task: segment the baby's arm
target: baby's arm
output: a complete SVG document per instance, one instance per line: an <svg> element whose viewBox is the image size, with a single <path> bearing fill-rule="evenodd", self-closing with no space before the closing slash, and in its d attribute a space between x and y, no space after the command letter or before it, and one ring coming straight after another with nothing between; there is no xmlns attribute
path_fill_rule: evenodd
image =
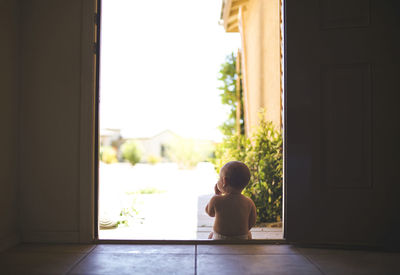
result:
<svg viewBox="0 0 400 275"><path fill-rule="evenodd" d="M209 216L214 217L215 215L215 202L217 198L217 196L213 196L210 200L206 206L205 211Z"/></svg>
<svg viewBox="0 0 400 275"><path fill-rule="evenodd" d="M250 199L251 205L251 206L249 218L249 230L255 225L256 221L257 214L256 209L256 207L253 201L251 200Z"/></svg>
<svg viewBox="0 0 400 275"><path fill-rule="evenodd" d="M221 191L219 190L217 184L215 184L214 189L215 194L218 195L222 195Z"/></svg>
<svg viewBox="0 0 400 275"><path fill-rule="evenodd" d="M206 206L205 211L209 216L214 217L215 215L215 201L219 198L216 198L222 194L220 190L218 188L216 183L214 187L215 196L212 197L209 202Z"/></svg>

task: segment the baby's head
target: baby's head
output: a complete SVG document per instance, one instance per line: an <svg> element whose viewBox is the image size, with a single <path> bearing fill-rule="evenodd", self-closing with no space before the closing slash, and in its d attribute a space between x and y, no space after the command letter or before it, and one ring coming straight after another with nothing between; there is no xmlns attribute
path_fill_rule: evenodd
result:
<svg viewBox="0 0 400 275"><path fill-rule="evenodd" d="M243 162L237 161L230 161L223 166L220 172L220 179L218 183L218 187L221 191L225 192L236 191L241 191L248 185L250 178L250 171L248 167Z"/></svg>

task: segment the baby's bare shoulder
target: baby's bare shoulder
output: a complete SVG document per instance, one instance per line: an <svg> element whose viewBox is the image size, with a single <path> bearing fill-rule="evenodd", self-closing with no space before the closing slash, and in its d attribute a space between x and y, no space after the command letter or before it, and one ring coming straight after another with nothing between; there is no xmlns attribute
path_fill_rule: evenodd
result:
<svg viewBox="0 0 400 275"><path fill-rule="evenodd" d="M212 198L211 196L210 203L214 204L223 199L223 196L219 195L214 195Z"/></svg>
<svg viewBox="0 0 400 275"><path fill-rule="evenodd" d="M243 195L244 199L245 197L246 202L252 206L256 206L255 205L252 199L248 197Z"/></svg>

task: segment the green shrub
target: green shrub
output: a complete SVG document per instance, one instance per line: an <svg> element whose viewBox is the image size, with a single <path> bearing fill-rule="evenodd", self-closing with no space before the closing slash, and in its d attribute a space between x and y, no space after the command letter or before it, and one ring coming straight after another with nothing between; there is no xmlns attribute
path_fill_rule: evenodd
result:
<svg viewBox="0 0 400 275"><path fill-rule="evenodd" d="M199 162L208 160L211 155L213 151L213 145L209 142L185 138L178 138L172 142L171 142L167 148L167 156L174 162L178 164L179 168L184 169L190 169L195 167Z"/></svg>
<svg viewBox="0 0 400 275"><path fill-rule="evenodd" d="M131 140L127 141L121 146L122 155L124 159L128 161L133 165L134 165L140 161L141 160L141 156L142 154L140 149L138 145L135 141Z"/></svg>
<svg viewBox="0 0 400 275"><path fill-rule="evenodd" d="M212 164L213 163L216 170L219 175L220 170L224 164L230 161L235 160L245 162L246 155L248 148L250 145L250 141L244 136L235 134L230 136L225 137L223 141L217 145L214 153L215 157L211 159Z"/></svg>
<svg viewBox="0 0 400 275"><path fill-rule="evenodd" d="M101 146L100 149L100 160L108 164L115 163L118 161L117 158L117 152L113 147L109 146Z"/></svg>
<svg viewBox="0 0 400 275"><path fill-rule="evenodd" d="M155 194L159 194L167 192L165 191L167 190L162 190L158 189L155 187L147 187L136 191L132 191L124 192L128 195L132 195Z"/></svg>
<svg viewBox="0 0 400 275"><path fill-rule="evenodd" d="M153 155L149 155L147 158L147 162L152 165L154 165L160 162L161 161L160 157Z"/></svg>
<svg viewBox="0 0 400 275"><path fill-rule="evenodd" d="M158 188L152 187L146 187L148 188L141 189L136 193L141 194L159 194L164 193L167 191L156 189Z"/></svg>
<svg viewBox="0 0 400 275"><path fill-rule="evenodd" d="M282 136L280 132L276 130L271 122L267 122L262 118L258 127L250 139L240 135L234 135L226 138L222 143L217 146L213 162L218 173L222 167L226 162L236 160L244 162L249 168L252 175L249 185L244 189L243 194L251 198L255 203L257 210L257 223L274 222L281 220L282 210L282 185L283 179L282 174L283 162L282 149Z"/></svg>

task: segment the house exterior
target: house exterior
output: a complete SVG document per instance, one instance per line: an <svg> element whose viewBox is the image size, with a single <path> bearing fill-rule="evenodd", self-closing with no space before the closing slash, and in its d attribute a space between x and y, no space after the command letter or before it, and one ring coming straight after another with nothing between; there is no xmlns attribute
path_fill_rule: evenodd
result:
<svg viewBox="0 0 400 275"><path fill-rule="evenodd" d="M112 146L119 147L121 144L121 140L122 138L120 129L105 128L100 130L100 136L99 134L100 141L100 145L103 146Z"/></svg>
<svg viewBox="0 0 400 275"><path fill-rule="evenodd" d="M282 128L282 91L281 40L281 0L223 0L221 15L221 19L226 32L239 32L241 36L241 65L243 92L245 126L247 134L251 132L258 123L259 119L259 111L264 108L266 120L271 121L278 127Z"/></svg>
<svg viewBox="0 0 400 275"><path fill-rule="evenodd" d="M104 128L100 130L100 146L104 146L106 147L110 146L114 147L117 151L118 159L122 162L122 156L121 147L126 141L133 140L137 143L142 153L142 157L141 162L147 162L149 157L155 157L159 159L165 161L169 159L166 154L167 146L180 137L170 130L165 130L153 136L147 137L129 137L123 136L121 129Z"/></svg>
<svg viewBox="0 0 400 275"><path fill-rule="evenodd" d="M168 145L175 141L179 136L170 130L165 130L151 137L130 138L130 140L136 141L140 148L143 154L142 157L142 161L146 161L150 157L156 157L164 161L169 160L166 153Z"/></svg>

